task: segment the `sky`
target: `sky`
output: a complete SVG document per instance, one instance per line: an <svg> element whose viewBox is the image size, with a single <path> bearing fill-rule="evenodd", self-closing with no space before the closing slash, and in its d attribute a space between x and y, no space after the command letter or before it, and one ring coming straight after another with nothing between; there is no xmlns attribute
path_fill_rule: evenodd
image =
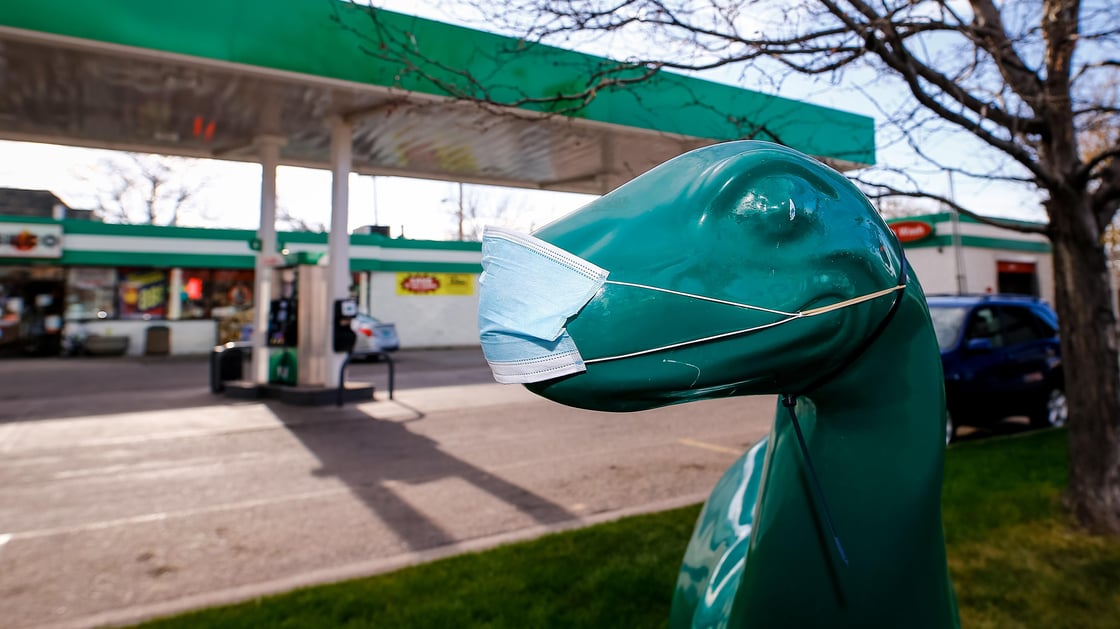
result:
<svg viewBox="0 0 1120 629"><path fill-rule="evenodd" d="M350 229L372 224L388 225L393 236L441 240L457 238L458 184L396 177L350 176ZM104 151L30 143L0 141L0 186L50 190L74 208L93 208L96 192L90 176L110 154ZM207 181L195 204L179 221L184 225L256 229L259 222L260 166L248 163L199 160L193 173ZM592 201L594 196L551 192L464 185L466 204L480 207L480 214L501 214L490 220L528 232ZM289 214L311 225L330 226L331 177L328 171L281 166L278 172L278 205ZM984 214L1034 220L1041 218L1037 197L1028 191L988 182L972 182L957 178L953 192L960 203ZM881 118L873 104L852 91L840 98L830 90L785 83L781 95ZM375 0L378 7L453 22L460 17L445 10L447 4L434 0ZM911 158L898 146L884 146L883 132L879 131L879 162L906 165ZM949 178L943 173L914 170L929 189L948 194ZM949 137L927 149L949 155L961 152L958 138ZM727 69L704 78L737 84L742 80Z"/></svg>
<svg viewBox="0 0 1120 629"><path fill-rule="evenodd" d="M350 175L349 229L375 224L390 226L391 235L419 239L447 240L457 238L458 184L398 177L375 177ZM0 186L50 190L75 209L94 208L97 185L89 180L102 162L112 157L112 152L36 143L0 141ZM191 173L207 181L200 191L196 208L185 212L178 224L191 226L257 229L259 222L261 168L257 164L211 160L198 160ZM596 198L587 195L469 185L463 187L468 209L471 202L491 208L506 208L500 222L528 232ZM331 177L330 171L281 166L277 175L277 205L308 224L330 228Z"/></svg>

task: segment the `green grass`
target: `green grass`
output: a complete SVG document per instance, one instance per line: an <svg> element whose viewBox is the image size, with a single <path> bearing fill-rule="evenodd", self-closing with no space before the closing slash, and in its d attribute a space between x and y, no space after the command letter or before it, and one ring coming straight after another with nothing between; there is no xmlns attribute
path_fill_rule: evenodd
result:
<svg viewBox="0 0 1120 629"><path fill-rule="evenodd" d="M227 607L210 609L149 623L148 627L665 627L677 568L700 507L696 506L606 524L480 553L460 556L375 577L307 589ZM950 563L965 628L1120 627L1120 539L1104 539L1077 532L1059 499L1066 480L1066 432L1050 431L1031 435L961 444L949 449L943 500Z"/></svg>
<svg viewBox="0 0 1120 629"><path fill-rule="evenodd" d="M1115 628L1120 626L1120 539L1096 537L1080 532L1060 501L1066 483L1068 460L1065 430L953 446L947 456L943 506L950 567L960 605L962 626L970 629L1063 628Z"/></svg>

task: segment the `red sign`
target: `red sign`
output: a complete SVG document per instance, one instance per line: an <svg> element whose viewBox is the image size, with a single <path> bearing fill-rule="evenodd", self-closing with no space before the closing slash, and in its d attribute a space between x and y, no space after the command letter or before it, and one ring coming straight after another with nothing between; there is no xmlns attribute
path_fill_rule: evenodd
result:
<svg viewBox="0 0 1120 629"><path fill-rule="evenodd" d="M901 243L906 243L918 241L930 236L933 232L933 228L930 224L920 221L909 220L890 223L888 225L895 233Z"/></svg>
<svg viewBox="0 0 1120 629"><path fill-rule="evenodd" d="M49 224L0 223L0 257L60 257L62 253L62 225Z"/></svg>
<svg viewBox="0 0 1120 629"><path fill-rule="evenodd" d="M203 279L196 277L188 279L185 283L183 289L188 299L193 300L201 300L203 291Z"/></svg>
<svg viewBox="0 0 1120 629"><path fill-rule="evenodd" d="M1001 261L997 261L997 272L1004 273L1034 274L1036 266L1034 262L1023 262Z"/></svg>
<svg viewBox="0 0 1120 629"><path fill-rule="evenodd" d="M412 274L401 280L401 288L410 293L433 293L439 290L441 285L438 279L432 275L416 274Z"/></svg>

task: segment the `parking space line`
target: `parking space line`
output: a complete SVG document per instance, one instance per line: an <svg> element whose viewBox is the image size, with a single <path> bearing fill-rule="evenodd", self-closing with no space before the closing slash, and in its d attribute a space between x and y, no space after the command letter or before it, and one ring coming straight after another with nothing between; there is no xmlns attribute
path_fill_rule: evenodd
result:
<svg viewBox="0 0 1120 629"><path fill-rule="evenodd" d="M742 454L742 451L727 447L686 438L678 439L678 443L684 445L708 450L738 456Z"/></svg>
<svg viewBox="0 0 1120 629"><path fill-rule="evenodd" d="M68 534L89 532L125 526L149 523L213 513L267 506L289 502L300 501L353 493L349 488L335 488L254 500L249 500L202 508L144 514L130 517L76 525L13 532L0 535L4 541L42 538Z"/></svg>

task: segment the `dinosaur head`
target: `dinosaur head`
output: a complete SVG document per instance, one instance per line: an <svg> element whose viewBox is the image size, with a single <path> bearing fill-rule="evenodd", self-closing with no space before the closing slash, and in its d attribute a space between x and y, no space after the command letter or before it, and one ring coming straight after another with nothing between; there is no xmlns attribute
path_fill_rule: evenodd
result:
<svg viewBox="0 0 1120 629"><path fill-rule="evenodd" d="M484 351L498 375L498 363L510 358L498 346L512 351L513 364L533 364L543 350L554 357L573 348L583 362L569 369L521 379L533 392L569 406L608 411L641 410L690 400L794 390L844 362L890 310L892 296L868 297L899 285L900 253L893 235L858 189L837 172L794 150L766 142L741 141L698 149L665 163L525 239L488 238L483 247L484 264L480 316ZM527 320L550 309L553 322L529 333ZM516 346L536 343L536 356L518 356ZM541 257L558 268L558 275L539 266Z"/></svg>

